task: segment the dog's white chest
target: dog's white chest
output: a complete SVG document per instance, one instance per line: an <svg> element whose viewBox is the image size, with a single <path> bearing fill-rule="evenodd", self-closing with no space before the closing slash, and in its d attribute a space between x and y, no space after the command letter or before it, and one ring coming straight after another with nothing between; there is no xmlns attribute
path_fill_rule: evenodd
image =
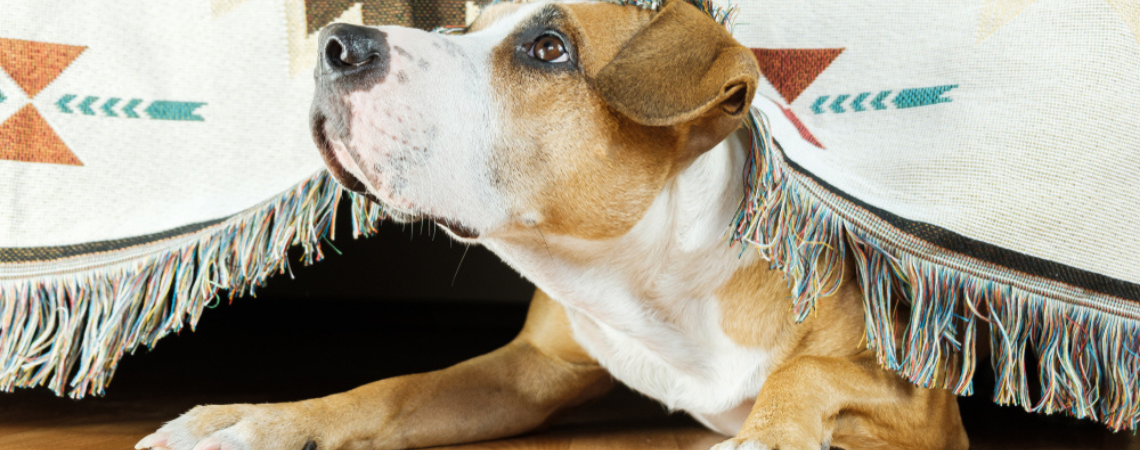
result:
<svg viewBox="0 0 1140 450"><path fill-rule="evenodd" d="M719 308L710 300L687 311L694 319L679 327L650 316L639 317L624 325L637 329L637 336L632 336L568 307L568 315L577 341L619 380L634 389L660 401L671 409L679 409L703 416L723 414L737 408L743 401L752 404L770 370L771 356L763 349L741 347L734 342L720 329Z"/></svg>
<svg viewBox="0 0 1140 450"><path fill-rule="evenodd" d="M667 186L632 229L622 237L606 241L590 241L550 235L542 241L572 257L557 257L544 246L514 245L492 241L486 245L565 307L576 340L618 380L674 409L689 411L714 428L731 435L744 417L723 421L727 426L714 426L714 416L737 416L742 403L752 404L773 365L772 354L764 348L747 348L736 343L722 330L722 315L716 292L727 284L736 270L752 265L757 256L731 248L725 238L726 227L731 221L740 199L739 169L744 152L742 139L730 139L700 157Z"/></svg>

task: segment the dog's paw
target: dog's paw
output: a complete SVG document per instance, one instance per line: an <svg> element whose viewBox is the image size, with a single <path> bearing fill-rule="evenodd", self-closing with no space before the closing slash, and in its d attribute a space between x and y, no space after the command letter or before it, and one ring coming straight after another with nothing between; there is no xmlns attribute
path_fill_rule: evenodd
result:
<svg viewBox="0 0 1140 450"><path fill-rule="evenodd" d="M154 433L140 440L135 449L174 450L319 450L318 439L311 434L312 425L307 419L306 411L290 405L268 405L240 405L198 406L172 421L167 423Z"/></svg>

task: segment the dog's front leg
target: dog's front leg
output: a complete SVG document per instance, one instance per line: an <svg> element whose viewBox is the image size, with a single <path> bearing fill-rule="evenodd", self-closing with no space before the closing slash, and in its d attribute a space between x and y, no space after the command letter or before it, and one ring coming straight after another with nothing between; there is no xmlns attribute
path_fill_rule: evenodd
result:
<svg viewBox="0 0 1140 450"><path fill-rule="evenodd" d="M544 424L557 412L603 394L613 386L612 378L572 339L569 324L562 307L539 290L532 301L524 329L516 339L501 349L439 371L386 379L343 393L295 403L196 407L139 442L138 448L181 450L314 450L337 449L399 449L461 443L509 436L532 430Z"/></svg>
<svg viewBox="0 0 1140 450"><path fill-rule="evenodd" d="M964 450L968 447L968 440L959 415L956 399L950 391L918 388L897 375L878 366L869 351L850 357L826 357L806 356L798 357L774 372L765 383L744 425L736 437L715 446L712 450L814 450L825 449L832 445L848 449Z"/></svg>

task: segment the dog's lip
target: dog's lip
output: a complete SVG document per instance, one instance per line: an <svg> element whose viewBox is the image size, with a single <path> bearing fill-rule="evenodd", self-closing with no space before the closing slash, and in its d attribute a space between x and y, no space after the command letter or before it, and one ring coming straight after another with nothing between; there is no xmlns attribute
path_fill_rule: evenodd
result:
<svg viewBox="0 0 1140 450"><path fill-rule="evenodd" d="M384 204L370 193L369 193L365 184L349 172L337 158L327 135L326 124L327 118L323 113L317 113L313 118L311 127L314 141L317 146L329 172L347 190L364 195L378 204Z"/></svg>
<svg viewBox="0 0 1140 450"><path fill-rule="evenodd" d="M456 221L436 216L432 216L423 216L423 218L431 221L445 228L458 237L466 239L476 239L480 236L479 232L471 228L461 224Z"/></svg>

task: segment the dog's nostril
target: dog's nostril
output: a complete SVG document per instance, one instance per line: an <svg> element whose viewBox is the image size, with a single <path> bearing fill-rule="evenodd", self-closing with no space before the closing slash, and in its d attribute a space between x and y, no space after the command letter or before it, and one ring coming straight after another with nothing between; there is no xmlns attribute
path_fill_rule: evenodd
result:
<svg viewBox="0 0 1140 450"><path fill-rule="evenodd" d="M334 67L341 67L351 64L346 62L341 58L344 53L344 48L340 41L335 38L329 38L325 51L326 60Z"/></svg>

